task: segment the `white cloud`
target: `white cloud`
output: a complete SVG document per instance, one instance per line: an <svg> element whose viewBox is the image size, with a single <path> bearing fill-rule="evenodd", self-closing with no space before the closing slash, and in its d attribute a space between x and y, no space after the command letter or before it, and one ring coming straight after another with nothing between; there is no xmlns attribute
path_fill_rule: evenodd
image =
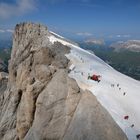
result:
<svg viewBox="0 0 140 140"><path fill-rule="evenodd" d="M124 35L116 35L116 37L121 38L127 38L132 37L128 34Z"/></svg>
<svg viewBox="0 0 140 140"><path fill-rule="evenodd" d="M15 31L11 29L7 29L6 32L14 33L13 32Z"/></svg>
<svg viewBox="0 0 140 140"><path fill-rule="evenodd" d="M12 18L10 17L21 15L29 12L35 9L36 8L35 4L35 0L16 0L16 3L15 4L11 4L2 2L0 4L0 18Z"/></svg>
<svg viewBox="0 0 140 140"><path fill-rule="evenodd" d="M5 30L0 29L0 33L5 33Z"/></svg>
<svg viewBox="0 0 140 140"><path fill-rule="evenodd" d="M131 37L131 35L123 35L123 37L127 38Z"/></svg>
<svg viewBox="0 0 140 140"><path fill-rule="evenodd" d="M111 35L107 37L112 38L117 38L115 37L120 38L130 38L132 36L128 34L121 35L117 34L119 35Z"/></svg>
<svg viewBox="0 0 140 140"><path fill-rule="evenodd" d="M78 32L80 33L76 33L76 35L81 36L92 36L94 34L87 32Z"/></svg>
<svg viewBox="0 0 140 140"><path fill-rule="evenodd" d="M14 31L15 30L9 29L0 29L0 33L13 33Z"/></svg>
<svg viewBox="0 0 140 140"><path fill-rule="evenodd" d="M120 38L122 36L120 35L116 35L116 37Z"/></svg>

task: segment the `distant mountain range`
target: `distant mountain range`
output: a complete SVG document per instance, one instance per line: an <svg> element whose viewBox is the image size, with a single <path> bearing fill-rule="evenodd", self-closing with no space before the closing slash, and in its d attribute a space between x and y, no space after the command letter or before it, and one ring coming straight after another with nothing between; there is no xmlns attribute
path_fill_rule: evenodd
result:
<svg viewBox="0 0 140 140"><path fill-rule="evenodd" d="M139 52L140 52L140 40L135 40L119 41L114 41L114 42L109 44L104 41L104 39L97 39L93 38L95 39L88 39L82 42L82 44L89 46L93 48L101 47L101 46L112 50L116 52L124 51Z"/></svg>
<svg viewBox="0 0 140 140"><path fill-rule="evenodd" d="M11 39L0 39L0 72L3 71L8 72L8 61L10 58L11 53L12 41Z"/></svg>
<svg viewBox="0 0 140 140"><path fill-rule="evenodd" d="M111 41L108 45L105 41L105 45L99 45L91 43L80 43L80 47L87 50L91 52L91 51L106 62L107 63L120 72L132 77L135 79L140 80L140 52L138 48L139 48L139 40L130 40L125 42L120 41L115 43L111 43ZM137 50L136 48L137 45Z"/></svg>
<svg viewBox="0 0 140 140"><path fill-rule="evenodd" d="M105 45L105 43L103 39L88 39L84 41L84 43L88 44L92 45L90 44L95 45Z"/></svg>
<svg viewBox="0 0 140 140"><path fill-rule="evenodd" d="M125 42L124 41L120 41L112 44L111 45L110 47L115 49L115 51L119 52L120 51L127 50L136 52L140 52L140 40L129 40Z"/></svg>

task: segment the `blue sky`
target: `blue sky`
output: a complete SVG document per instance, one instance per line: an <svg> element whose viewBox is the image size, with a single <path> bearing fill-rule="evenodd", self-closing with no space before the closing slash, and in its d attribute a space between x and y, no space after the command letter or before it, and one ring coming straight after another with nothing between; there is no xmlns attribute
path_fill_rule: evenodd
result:
<svg viewBox="0 0 140 140"><path fill-rule="evenodd" d="M115 37L118 38L140 38L140 0L0 0L0 34L11 33L16 23L27 21L37 22L47 25L49 29L68 37L78 37L82 38L86 37L111 38Z"/></svg>

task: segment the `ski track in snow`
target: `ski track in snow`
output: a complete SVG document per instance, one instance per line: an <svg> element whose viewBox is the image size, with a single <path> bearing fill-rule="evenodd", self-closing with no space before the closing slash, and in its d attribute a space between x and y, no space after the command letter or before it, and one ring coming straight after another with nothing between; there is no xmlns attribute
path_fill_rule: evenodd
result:
<svg viewBox="0 0 140 140"><path fill-rule="evenodd" d="M64 38L58 36L58 39L55 35L50 35L49 40L53 43L58 41L64 45L68 46L71 48L71 52L68 54L66 54L67 57L75 66L74 70L71 71L69 75L70 77L75 79L77 82L80 88L91 91L97 98L100 103L106 108L116 122L126 134L129 140L137 140L136 135L140 133L140 108L139 110L140 104L140 82L129 77L117 71L107 64L102 60L95 55L79 47L64 40ZM92 74L97 74L102 76L100 81L99 83L95 81L89 80L87 79L88 75L94 75ZM130 118L128 120L124 120L124 116L126 116L127 114ZM135 124L133 128L129 127L133 124ZM114 87L111 87L111 84L114 84ZM122 95L125 91L126 95ZM119 84L119 87L117 87L117 84ZM121 88L120 90L118 89Z"/></svg>

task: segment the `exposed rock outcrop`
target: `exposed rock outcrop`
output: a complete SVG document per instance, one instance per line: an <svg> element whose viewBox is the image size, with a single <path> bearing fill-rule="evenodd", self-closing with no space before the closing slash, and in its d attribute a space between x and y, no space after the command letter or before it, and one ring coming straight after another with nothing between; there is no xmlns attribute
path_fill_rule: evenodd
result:
<svg viewBox="0 0 140 140"><path fill-rule="evenodd" d="M8 78L8 74L4 72L0 72L0 111L2 109L2 105L4 100L4 93L7 87Z"/></svg>
<svg viewBox="0 0 140 140"><path fill-rule="evenodd" d="M24 23L16 26L14 36L13 42L13 46L9 68L9 78L8 85L6 90L3 94L3 97L0 101L1 106L0 119L0 139L3 140L73 140L125 140L127 139L125 135L105 109L104 109L93 95L88 91L82 91L78 86L75 80L68 77L68 67L69 61L66 57L65 54L70 52L70 48L59 43L52 44L49 41L48 37L50 34L46 27L40 25L38 24Z"/></svg>
<svg viewBox="0 0 140 140"><path fill-rule="evenodd" d="M0 80L7 79L8 79L8 73L4 72L0 72Z"/></svg>

